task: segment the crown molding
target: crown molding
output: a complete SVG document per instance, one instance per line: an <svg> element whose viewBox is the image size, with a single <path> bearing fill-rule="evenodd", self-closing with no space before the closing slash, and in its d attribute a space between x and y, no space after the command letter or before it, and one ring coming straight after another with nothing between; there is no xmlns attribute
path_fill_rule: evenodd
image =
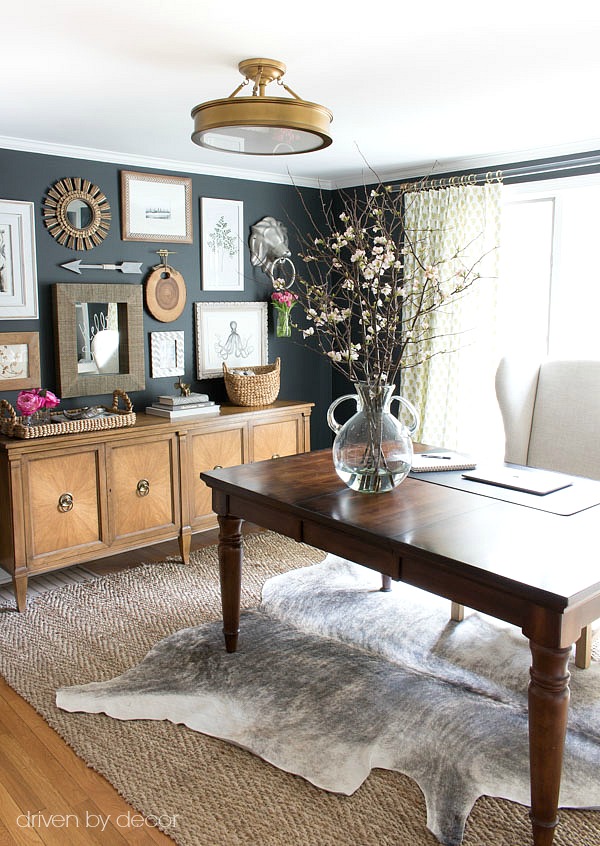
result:
<svg viewBox="0 0 600 846"><path fill-rule="evenodd" d="M211 165L195 162L172 160L19 138L0 136L0 148L46 155L111 163L125 166L203 175L320 189L325 191L355 187L376 182L372 170L350 171L327 180L316 177L299 177L278 173L254 171L242 168ZM381 182L391 182L459 172L485 169L498 170L504 165L596 151L600 149L600 137L567 144L518 150L500 151L485 155L417 162L405 167L377 172Z"/></svg>
<svg viewBox="0 0 600 846"><path fill-rule="evenodd" d="M111 163L135 167L179 172L187 174L192 173L218 177L289 185L330 190L334 187L332 181L306 177L293 177L287 174L253 171L242 168L207 165L203 163L165 159L98 149L88 148L13 137L0 136L0 148L46 155Z"/></svg>

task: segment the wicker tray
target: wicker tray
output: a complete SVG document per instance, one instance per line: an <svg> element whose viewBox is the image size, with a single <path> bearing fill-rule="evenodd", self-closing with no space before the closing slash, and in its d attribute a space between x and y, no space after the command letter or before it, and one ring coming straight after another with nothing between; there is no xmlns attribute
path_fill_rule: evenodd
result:
<svg viewBox="0 0 600 846"><path fill-rule="evenodd" d="M262 406L272 404L277 398L280 387L280 358L278 357L273 364L251 367L252 375L243 375L227 368L226 362L223 362L223 369L225 385L228 397L234 405L243 406Z"/></svg>
<svg viewBox="0 0 600 846"><path fill-rule="evenodd" d="M36 412L29 420L29 424L24 424L24 417L18 417L12 405L5 399L0 400L0 433L9 437L20 438L38 438L56 435L120 428L133 425L136 419L132 403L129 397L124 391L118 389L113 392L113 407L102 407L109 416L92 418L74 419L63 422L46 422L46 417L50 414L62 413L58 409L50 412ZM69 410L69 414L82 413L83 409ZM119 399L123 399L124 410L118 408Z"/></svg>

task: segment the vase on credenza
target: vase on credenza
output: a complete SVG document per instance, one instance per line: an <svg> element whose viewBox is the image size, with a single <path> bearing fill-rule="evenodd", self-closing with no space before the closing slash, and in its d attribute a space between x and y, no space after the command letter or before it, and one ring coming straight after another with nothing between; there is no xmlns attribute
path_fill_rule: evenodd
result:
<svg viewBox="0 0 600 846"><path fill-rule="evenodd" d="M412 437L419 424L419 414L412 404L402 397L394 394L395 386L386 384L358 382L354 384L356 394L345 395L335 400L328 409L327 419L329 426L336 434L333 446L333 461L336 472L345 484L353 490L368 493L381 493L393 490L404 480L410 471L413 457ZM357 412L342 426L335 418L334 413L337 406L345 400L355 400ZM391 412L392 401L396 401L409 412L412 419L408 426Z"/></svg>

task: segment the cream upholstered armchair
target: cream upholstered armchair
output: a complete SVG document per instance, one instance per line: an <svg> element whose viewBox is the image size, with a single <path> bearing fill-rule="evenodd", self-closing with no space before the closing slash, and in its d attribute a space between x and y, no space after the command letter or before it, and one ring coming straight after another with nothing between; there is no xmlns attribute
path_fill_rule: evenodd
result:
<svg viewBox="0 0 600 846"><path fill-rule="evenodd" d="M600 360L563 360L553 359L529 364L521 358L507 358L501 360L496 375L496 393L502 416L505 434L505 458L507 462L600 479ZM588 625L577 642L575 664L585 669L590 665L592 630ZM464 612L462 606L452 603L452 620L462 620Z"/></svg>

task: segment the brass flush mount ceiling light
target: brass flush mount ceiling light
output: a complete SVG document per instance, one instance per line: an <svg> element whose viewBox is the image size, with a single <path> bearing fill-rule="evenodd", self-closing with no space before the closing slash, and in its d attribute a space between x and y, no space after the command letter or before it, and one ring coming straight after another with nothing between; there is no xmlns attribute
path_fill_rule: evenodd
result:
<svg viewBox="0 0 600 846"><path fill-rule="evenodd" d="M310 152L327 147L333 142L328 129L333 117L331 112L323 106L303 100L281 80L287 69L284 63L270 59L257 58L241 61L237 67L245 79L228 98L210 101L196 106L191 113L195 124L192 139L196 144L209 149L253 155L286 155ZM291 97L272 97L264 94L266 86L275 80ZM251 96L235 97L250 82L254 83Z"/></svg>

